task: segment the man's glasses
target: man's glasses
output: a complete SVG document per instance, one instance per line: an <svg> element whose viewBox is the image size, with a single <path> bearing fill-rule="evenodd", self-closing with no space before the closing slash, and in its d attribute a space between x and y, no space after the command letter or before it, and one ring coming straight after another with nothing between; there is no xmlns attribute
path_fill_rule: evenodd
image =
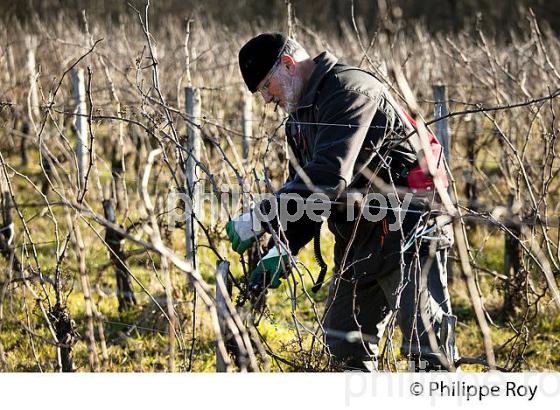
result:
<svg viewBox="0 0 560 410"><path fill-rule="evenodd" d="M262 86L256 89L258 90L255 91L262 93L267 93L268 95L268 89L270 85L272 78L272 77L280 64L280 59L277 59L273 66L270 70L267 75L263 81Z"/></svg>

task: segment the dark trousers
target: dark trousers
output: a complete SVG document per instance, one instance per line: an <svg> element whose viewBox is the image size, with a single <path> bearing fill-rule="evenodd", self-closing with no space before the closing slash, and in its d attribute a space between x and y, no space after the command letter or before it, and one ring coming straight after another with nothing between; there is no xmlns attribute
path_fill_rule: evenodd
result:
<svg viewBox="0 0 560 410"><path fill-rule="evenodd" d="M445 345L442 339L442 333L449 334L448 326L454 322L448 293L446 263L448 249L439 249L429 255L401 259L401 263L389 266L366 262L371 258L382 258L382 254L370 251L377 240L377 232L356 232L352 245L348 247L348 235L353 235L349 229L331 226L337 241L335 248L335 274L330 286L323 325L326 336L325 340L334 366L341 370L377 370L378 345L390 320L394 318L399 326L403 337L401 353L411 359L424 360L430 365L441 367L445 350L452 352L446 356L455 361L457 353L454 345Z"/></svg>

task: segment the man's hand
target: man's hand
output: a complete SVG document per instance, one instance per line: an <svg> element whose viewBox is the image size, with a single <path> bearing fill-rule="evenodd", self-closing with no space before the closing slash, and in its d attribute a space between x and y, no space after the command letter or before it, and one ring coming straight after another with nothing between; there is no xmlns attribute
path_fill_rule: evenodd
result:
<svg viewBox="0 0 560 410"><path fill-rule="evenodd" d="M226 224L226 231L229 239L232 245L233 250L241 254L251 246L264 232L260 222L256 219L256 215L252 211L241 215L233 219Z"/></svg>
<svg viewBox="0 0 560 410"><path fill-rule="evenodd" d="M250 279L250 287L252 291L260 292L268 287L274 289L278 288L280 285L280 279L283 275L284 271L289 265L289 259L288 255L284 250L280 250L275 246L261 259L256 268L252 273Z"/></svg>

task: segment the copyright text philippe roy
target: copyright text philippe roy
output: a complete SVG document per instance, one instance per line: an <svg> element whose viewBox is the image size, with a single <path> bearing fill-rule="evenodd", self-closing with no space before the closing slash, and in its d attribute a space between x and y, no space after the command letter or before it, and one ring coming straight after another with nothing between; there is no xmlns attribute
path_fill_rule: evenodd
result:
<svg viewBox="0 0 560 410"><path fill-rule="evenodd" d="M472 384L462 381L448 382L450 381L432 381L427 383L427 392L429 396L444 397L460 397L464 398L469 402L471 399L481 401L487 397L521 397L525 398L529 401L533 400L538 389L538 385L530 385L520 384L510 381L506 382L504 386L498 385L480 385ZM425 388L420 382L416 382L411 385L411 394L418 396L422 394Z"/></svg>
<svg viewBox="0 0 560 410"><path fill-rule="evenodd" d="M378 400L386 398L391 400L401 398L408 402L426 403L435 405L442 400L446 402L452 401L458 404L491 403L496 399L522 403L542 405L544 401L556 402L560 397L560 373L552 372L501 373L497 372L475 373L403 373L389 374L379 373L363 374L356 372L352 372L345 375L345 403L347 407L362 402L367 402L372 399Z"/></svg>

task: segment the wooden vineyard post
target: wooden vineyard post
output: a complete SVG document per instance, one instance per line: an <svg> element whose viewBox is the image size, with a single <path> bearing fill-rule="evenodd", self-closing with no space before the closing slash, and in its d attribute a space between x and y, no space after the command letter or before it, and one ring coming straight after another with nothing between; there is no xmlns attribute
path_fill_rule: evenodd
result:
<svg viewBox="0 0 560 410"><path fill-rule="evenodd" d="M198 216L199 208L198 185L196 179L196 162L200 155L200 142L201 138L199 125L201 116L201 101L200 90L190 86L185 89L187 124L187 132L186 153L187 157L185 163L185 192L189 197L185 199L186 213L185 211L186 218L185 231L187 260L191 262L194 267L196 263L196 236L197 230L195 216Z"/></svg>
<svg viewBox="0 0 560 410"><path fill-rule="evenodd" d="M447 94L445 85L438 84L433 86L432 88L434 100L434 116L437 121L435 124L435 134L442 146L446 162L451 170L450 155L450 139L447 116L449 112L447 104ZM452 263L447 263L447 273L449 282L453 282L454 278ZM450 184L448 191L452 189Z"/></svg>
<svg viewBox="0 0 560 410"><path fill-rule="evenodd" d="M433 85L434 109L434 116L437 121L435 124L435 132L437 137L443 148L445 158L448 164L450 164L450 138L448 124L448 119L444 118L449 114L447 104L447 96L446 87L443 85Z"/></svg>
<svg viewBox="0 0 560 410"><path fill-rule="evenodd" d="M242 132L243 136L242 145L242 151L244 160L247 161L249 160L249 153L250 141L253 135L252 131L253 115L252 110L252 106L253 98L251 94L244 92L242 118Z"/></svg>
<svg viewBox="0 0 560 410"><path fill-rule="evenodd" d="M505 284L504 293L503 312L505 316L513 314L516 308L520 303L520 299L523 293L523 284L526 278L522 270L521 261L522 259L519 241L521 237L521 230L519 226L512 224L509 229L519 240L515 238L507 232L505 232L504 255L504 274L507 278ZM514 196L510 193L507 200L508 202L508 208L511 216L514 221L519 221L519 215L516 215L514 209Z"/></svg>
<svg viewBox="0 0 560 410"><path fill-rule="evenodd" d="M86 169L87 153L87 126L85 94L84 74L83 69L75 68L72 69L71 79L72 77L72 91L75 104L75 111L74 128L76 136L76 142L75 151L78 169L78 185L79 189L83 188Z"/></svg>
<svg viewBox="0 0 560 410"><path fill-rule="evenodd" d="M27 102L28 111L27 112L28 120L24 120L22 127L21 153L21 162L23 166L27 166L28 162L27 152L27 148L29 144L29 137L31 128L30 124L35 124L35 121L39 119L39 102L37 86L37 77L36 66L35 49L37 45L37 39L33 36L27 36L25 40L27 51L26 61L29 86L29 92Z"/></svg>
<svg viewBox="0 0 560 410"><path fill-rule="evenodd" d="M233 348L234 343L232 335L228 329L225 322L228 314L227 299L231 297L232 290L230 281L228 280L229 266L230 266L228 261L223 260L217 262L216 279L216 305L218 316L221 337L225 344L227 352L234 355L238 364L239 364L239 360L237 352ZM219 348L216 345L216 372L226 372L230 371L230 357L224 358Z"/></svg>
<svg viewBox="0 0 560 410"><path fill-rule="evenodd" d="M476 140L479 130L480 117L474 114L467 123L471 126L467 127L466 146L467 164L463 171L463 175L465 183L464 194L467 199L469 209L474 210L478 210L478 201L477 182L475 176L476 146ZM467 222L467 233L469 234L469 238L475 234L477 229L477 223L470 221L472 222Z"/></svg>
<svg viewBox="0 0 560 410"><path fill-rule="evenodd" d="M118 311L122 312L131 307L137 304L128 268L126 265L126 255L124 249L124 241L125 237L117 231L107 226L105 237L105 241L110 249L110 259L114 266L117 286ZM104 215L108 222L117 223L115 204L113 200L108 199L103 201Z"/></svg>

